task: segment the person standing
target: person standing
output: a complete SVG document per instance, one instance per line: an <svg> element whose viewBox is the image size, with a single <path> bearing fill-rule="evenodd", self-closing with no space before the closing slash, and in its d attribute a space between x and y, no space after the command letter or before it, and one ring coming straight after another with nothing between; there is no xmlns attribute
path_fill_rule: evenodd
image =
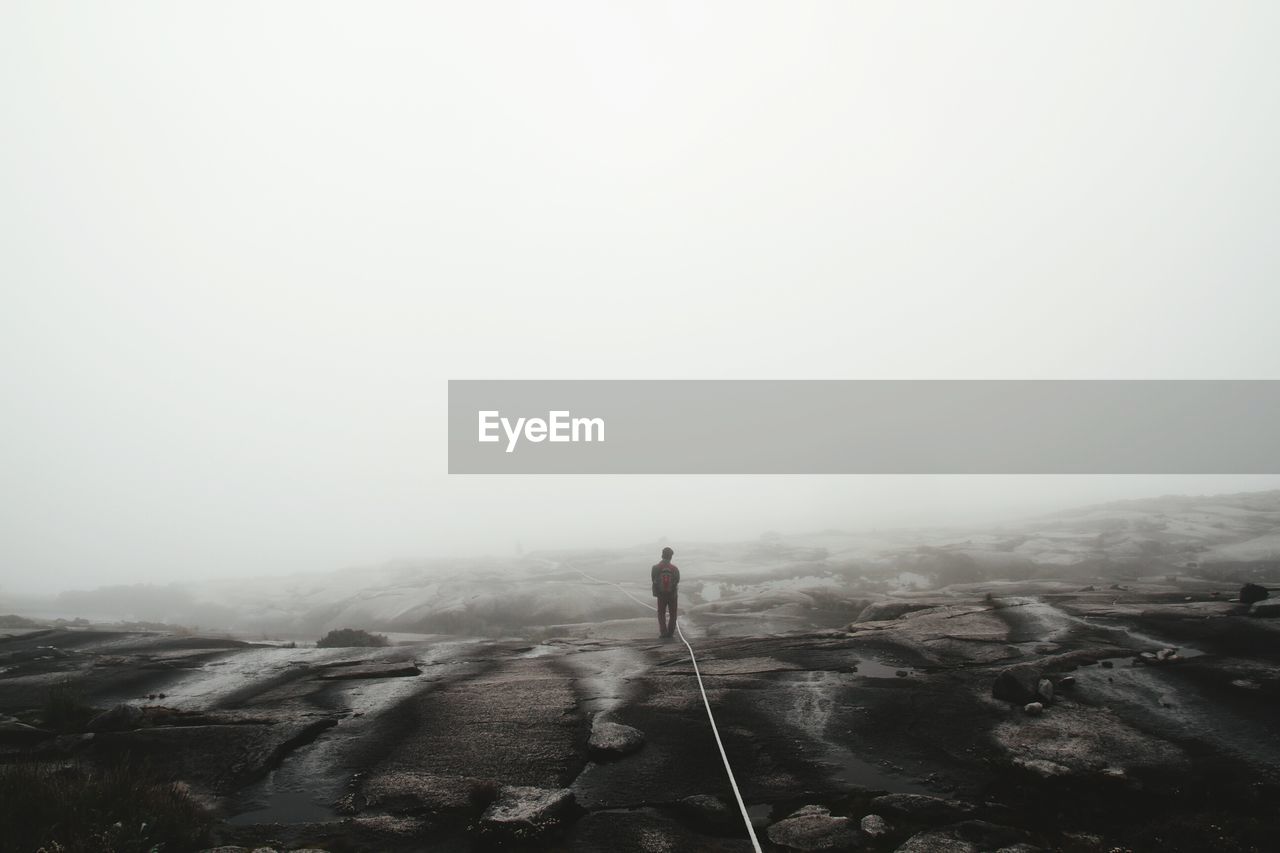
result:
<svg viewBox="0 0 1280 853"><path fill-rule="evenodd" d="M666 638L673 636L676 629L678 593L678 586L680 579L680 571L670 560L674 553L672 548L666 546L662 551L662 560L651 568L652 591L658 602L657 607L660 636Z"/></svg>

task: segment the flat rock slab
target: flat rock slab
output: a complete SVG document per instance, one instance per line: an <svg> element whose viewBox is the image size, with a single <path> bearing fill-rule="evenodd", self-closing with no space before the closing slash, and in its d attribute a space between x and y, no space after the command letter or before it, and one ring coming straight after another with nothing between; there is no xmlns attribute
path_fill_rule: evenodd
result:
<svg viewBox="0 0 1280 853"><path fill-rule="evenodd" d="M406 677L413 677L421 674L421 669L411 662L356 664L348 666L334 667L322 673L319 678L326 681L339 680L370 679Z"/></svg>
<svg viewBox="0 0 1280 853"><path fill-rule="evenodd" d="M370 781L385 774L412 773L497 780L504 784L560 788L577 776L586 760L582 746L586 738L587 721L578 716L572 681L549 658L510 658L481 675L410 696L395 711L404 728L386 736L379 748L387 750L386 757L369 774Z"/></svg>
<svg viewBox="0 0 1280 853"><path fill-rule="evenodd" d="M368 780L361 788L367 807L396 812L426 812L430 813L467 812L477 813L493 795L494 783L470 777L439 775L409 771L384 773Z"/></svg>
<svg viewBox="0 0 1280 853"><path fill-rule="evenodd" d="M768 840L782 847L802 851L845 850L858 842L858 831L848 818L834 816L824 807L811 805L804 807L786 818L770 826L767 831Z"/></svg>
<svg viewBox="0 0 1280 853"><path fill-rule="evenodd" d="M156 727L119 732L106 732L95 735L90 743L89 755L112 758L124 754L145 761L166 777L184 781L218 794L225 794L264 775L279 764L293 749L312 740L326 729L336 724L335 720L326 718L302 722L281 722L263 725L217 725Z"/></svg>
<svg viewBox="0 0 1280 853"><path fill-rule="evenodd" d="M554 827L574 806L574 795L568 788L548 789L530 786L504 786L499 792L496 800L482 814L480 822L482 831L527 837L540 834Z"/></svg>
<svg viewBox="0 0 1280 853"><path fill-rule="evenodd" d="M1181 773L1190 766L1184 752L1172 743L1154 738L1128 725L1109 709L1061 705L1039 717L1023 717L998 723L992 731L996 743L1005 749L1016 764L1045 777L1083 775L1105 771L1127 775L1135 771Z"/></svg>

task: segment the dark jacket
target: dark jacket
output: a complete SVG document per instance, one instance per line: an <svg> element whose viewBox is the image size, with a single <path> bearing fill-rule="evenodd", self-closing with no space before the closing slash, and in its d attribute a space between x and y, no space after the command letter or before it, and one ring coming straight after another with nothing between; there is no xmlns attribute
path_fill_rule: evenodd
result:
<svg viewBox="0 0 1280 853"><path fill-rule="evenodd" d="M677 592L680 579L680 573L678 567L668 561L664 560L654 565L651 570L652 590L655 597L659 596L661 592L660 581L660 574L664 568L669 568L673 576L672 578L671 593L674 596Z"/></svg>

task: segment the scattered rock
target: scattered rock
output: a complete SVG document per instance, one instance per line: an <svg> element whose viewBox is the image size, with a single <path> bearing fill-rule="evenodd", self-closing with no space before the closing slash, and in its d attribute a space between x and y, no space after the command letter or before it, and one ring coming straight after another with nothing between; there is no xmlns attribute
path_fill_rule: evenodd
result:
<svg viewBox="0 0 1280 853"><path fill-rule="evenodd" d="M678 804L680 811L693 822L712 829L721 830L741 826L737 813L733 810L719 797L702 794L698 794L681 799Z"/></svg>
<svg viewBox="0 0 1280 853"><path fill-rule="evenodd" d="M1104 660L1099 663L1102 668L1110 669L1114 667L1113 661L1109 660Z"/></svg>
<svg viewBox="0 0 1280 853"><path fill-rule="evenodd" d="M527 837L540 834L558 824L560 820L575 804L574 794L568 788L550 789L529 786L504 786L499 790L497 799L482 814L480 824L482 831Z"/></svg>
<svg viewBox="0 0 1280 853"><path fill-rule="evenodd" d="M889 833L890 829L889 825L885 819L879 815L875 814L869 814L862 818L860 824L860 830L866 836L873 839L881 837Z"/></svg>
<svg viewBox="0 0 1280 853"><path fill-rule="evenodd" d="M139 728L143 724L144 714L142 709L136 706L122 703L94 717L89 721L87 729L92 732L107 732L126 731Z"/></svg>
<svg viewBox="0 0 1280 853"><path fill-rule="evenodd" d="M992 687L992 696L999 700L1022 704L1039 699L1039 687L1042 680L1040 671L1037 667L1027 664L1019 664L1007 668L999 673Z"/></svg>
<svg viewBox="0 0 1280 853"><path fill-rule="evenodd" d="M767 836L775 845L802 851L840 850L853 846L857 839L857 832L852 826L848 818L832 816L826 807L811 805L802 808L786 818L768 827Z"/></svg>
<svg viewBox="0 0 1280 853"><path fill-rule="evenodd" d="M1049 704L1053 701L1054 695L1054 687L1051 681L1045 678L1041 678L1038 683L1036 693L1040 701L1045 704Z"/></svg>
<svg viewBox="0 0 1280 853"><path fill-rule="evenodd" d="M601 715L597 715L593 722L591 734L588 743L588 748L593 757L600 759L618 758L639 750L645 744L645 736L641 731L627 725L606 721Z"/></svg>
<svg viewBox="0 0 1280 853"><path fill-rule="evenodd" d="M900 670L896 670L895 675L896 677L903 678L908 677L909 673L907 670L898 669Z"/></svg>
<svg viewBox="0 0 1280 853"><path fill-rule="evenodd" d="M1248 679L1235 679L1230 682L1231 686L1241 689L1256 691L1261 689L1261 684L1256 681Z"/></svg>
<svg viewBox="0 0 1280 853"><path fill-rule="evenodd" d="M1076 683L1076 678L1073 676L1065 676L1060 678L1057 685L1057 690L1067 690L1073 688Z"/></svg>
<svg viewBox="0 0 1280 853"><path fill-rule="evenodd" d="M1043 713L1044 705L1040 702L1029 702L1022 708L1027 715L1037 716Z"/></svg>
<svg viewBox="0 0 1280 853"><path fill-rule="evenodd" d="M883 795L875 798L871 802L871 807L878 812L885 812L923 822L949 822L959 820L968 815L973 807L966 803L926 795L897 793Z"/></svg>

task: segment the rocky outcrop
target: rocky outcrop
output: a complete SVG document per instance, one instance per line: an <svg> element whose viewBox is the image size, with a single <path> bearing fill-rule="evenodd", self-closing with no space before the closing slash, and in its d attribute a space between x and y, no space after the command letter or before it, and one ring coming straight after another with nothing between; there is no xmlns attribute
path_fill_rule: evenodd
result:
<svg viewBox="0 0 1280 853"><path fill-rule="evenodd" d="M1048 685L1049 699L1052 699L1052 685L1042 677L1042 673L1038 666L1031 664L1019 664L1005 668L998 674L992 687L992 696L999 700L1020 704L1037 701L1045 701L1045 697L1040 693L1043 688L1042 682Z"/></svg>
<svg viewBox="0 0 1280 853"><path fill-rule="evenodd" d="M1258 601L1250 606L1249 615L1256 617L1271 618L1280 617L1280 601L1274 600Z"/></svg>
<svg viewBox="0 0 1280 853"><path fill-rule="evenodd" d="M802 851L843 850L853 845L858 839L858 834L848 818L833 816L827 808L809 804L784 819L768 827L767 834L770 841L782 847Z"/></svg>
<svg viewBox="0 0 1280 853"><path fill-rule="evenodd" d="M970 814L972 808L971 804L925 795L901 793L881 795L873 799L870 806L877 811L905 817L911 820L923 823L943 823L957 821Z"/></svg>
<svg viewBox="0 0 1280 853"><path fill-rule="evenodd" d="M92 718L89 722L87 728L91 732L111 732L126 731L138 728L143 725L144 717L142 709L136 706L127 704L120 704Z"/></svg>

